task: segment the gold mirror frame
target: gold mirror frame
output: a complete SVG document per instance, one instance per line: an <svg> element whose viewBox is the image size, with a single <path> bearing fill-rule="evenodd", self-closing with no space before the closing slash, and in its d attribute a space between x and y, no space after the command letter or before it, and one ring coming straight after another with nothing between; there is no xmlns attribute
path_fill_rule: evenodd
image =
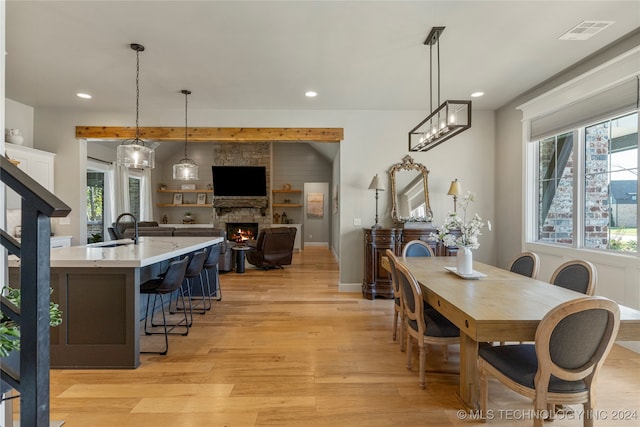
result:
<svg viewBox="0 0 640 427"><path fill-rule="evenodd" d="M391 215L395 223L404 223L404 221L398 214L398 206L396 182L396 174L401 171L418 171L422 176L424 198L426 207L426 220L431 221L433 216L429 201L428 182L428 178L429 170L422 164L414 162L413 158L409 154L403 157L402 162L392 165L388 172L390 174L391 188L392 208Z"/></svg>

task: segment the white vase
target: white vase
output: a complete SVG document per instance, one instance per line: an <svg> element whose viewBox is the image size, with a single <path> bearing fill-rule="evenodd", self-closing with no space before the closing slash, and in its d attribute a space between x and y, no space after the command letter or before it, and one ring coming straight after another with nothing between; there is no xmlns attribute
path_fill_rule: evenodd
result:
<svg viewBox="0 0 640 427"><path fill-rule="evenodd" d="M473 273L473 262L472 251L470 247L463 246L458 248L458 251L456 257L457 266L457 270L458 274L468 275Z"/></svg>

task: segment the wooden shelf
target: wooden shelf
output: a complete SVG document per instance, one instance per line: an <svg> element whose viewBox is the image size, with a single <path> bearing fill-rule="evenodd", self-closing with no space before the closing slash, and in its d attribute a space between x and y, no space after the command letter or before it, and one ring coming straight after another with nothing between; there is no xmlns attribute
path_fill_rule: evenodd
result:
<svg viewBox="0 0 640 427"><path fill-rule="evenodd" d="M274 207L285 208L289 207L293 208L297 208L302 207L302 204L283 203L273 203L272 206Z"/></svg>
<svg viewBox="0 0 640 427"><path fill-rule="evenodd" d="M212 208L212 207L211 203L203 204L181 204L163 203L159 203L155 205L158 207L178 207L199 208Z"/></svg>
<svg viewBox="0 0 640 427"><path fill-rule="evenodd" d="M303 191L301 190L272 190L272 193L300 193Z"/></svg>
<svg viewBox="0 0 640 427"><path fill-rule="evenodd" d="M157 192L162 193L213 193L213 190L209 189L181 190L173 190L167 189L165 190L157 190Z"/></svg>

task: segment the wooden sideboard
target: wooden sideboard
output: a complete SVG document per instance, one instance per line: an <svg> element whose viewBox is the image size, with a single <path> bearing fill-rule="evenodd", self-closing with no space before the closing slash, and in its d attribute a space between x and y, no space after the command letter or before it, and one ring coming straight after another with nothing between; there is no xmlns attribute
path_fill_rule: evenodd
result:
<svg viewBox="0 0 640 427"><path fill-rule="evenodd" d="M457 248L448 248L430 239L430 234L436 232L435 227L415 229L398 228L364 228L364 276L362 286L362 293L365 298L372 299L377 297L388 298L393 298L394 294L390 274L382 267L381 258L385 255L386 249L390 249L398 256L402 256L402 251L407 242L414 240L422 240L429 244L437 256L454 256L457 252Z"/></svg>

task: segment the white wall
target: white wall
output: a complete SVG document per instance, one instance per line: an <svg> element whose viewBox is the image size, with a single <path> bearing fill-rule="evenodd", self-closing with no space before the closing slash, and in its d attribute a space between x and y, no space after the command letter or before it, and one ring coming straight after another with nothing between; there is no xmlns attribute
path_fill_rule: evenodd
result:
<svg viewBox="0 0 640 427"><path fill-rule="evenodd" d="M340 207L337 220L340 240L340 284L361 284L363 277L363 239L362 228L374 223L375 205L373 196L367 188L373 175L377 173L386 178L390 165L399 162L408 153L406 132L425 116L425 112L372 111L239 111L191 110L190 115L190 126L254 127L344 127L344 139L340 145L339 170L333 173L339 177ZM474 111L472 128L427 153L413 153L414 160L425 164L431 172L429 176L430 201L436 220L440 221L451 207L451 197L446 195L450 181L457 177L463 184L464 188L476 192L477 201L472 208L485 219L494 220L494 113L486 111ZM36 110L34 147L57 153L56 162L61 166L56 169L56 194L73 208L70 226L55 225L57 234L70 234L74 236L73 244L80 244L87 236L80 236L80 218L84 218L84 194L86 159L86 147L75 139L75 125L133 126L136 118L117 113L89 113L85 111L62 111L44 108ZM183 112L177 109L151 110L147 107L140 121L142 126L181 126ZM495 263L495 232L486 232L475 259L491 263ZM388 192L379 199L380 220L383 225L392 226L390 196ZM353 226L354 218L359 218L363 226Z"/></svg>
<svg viewBox="0 0 640 427"><path fill-rule="evenodd" d="M34 112L34 108L26 105L3 97L5 100L4 118L5 122L3 129L19 129L24 139L24 143L21 145L28 147L33 147Z"/></svg>

